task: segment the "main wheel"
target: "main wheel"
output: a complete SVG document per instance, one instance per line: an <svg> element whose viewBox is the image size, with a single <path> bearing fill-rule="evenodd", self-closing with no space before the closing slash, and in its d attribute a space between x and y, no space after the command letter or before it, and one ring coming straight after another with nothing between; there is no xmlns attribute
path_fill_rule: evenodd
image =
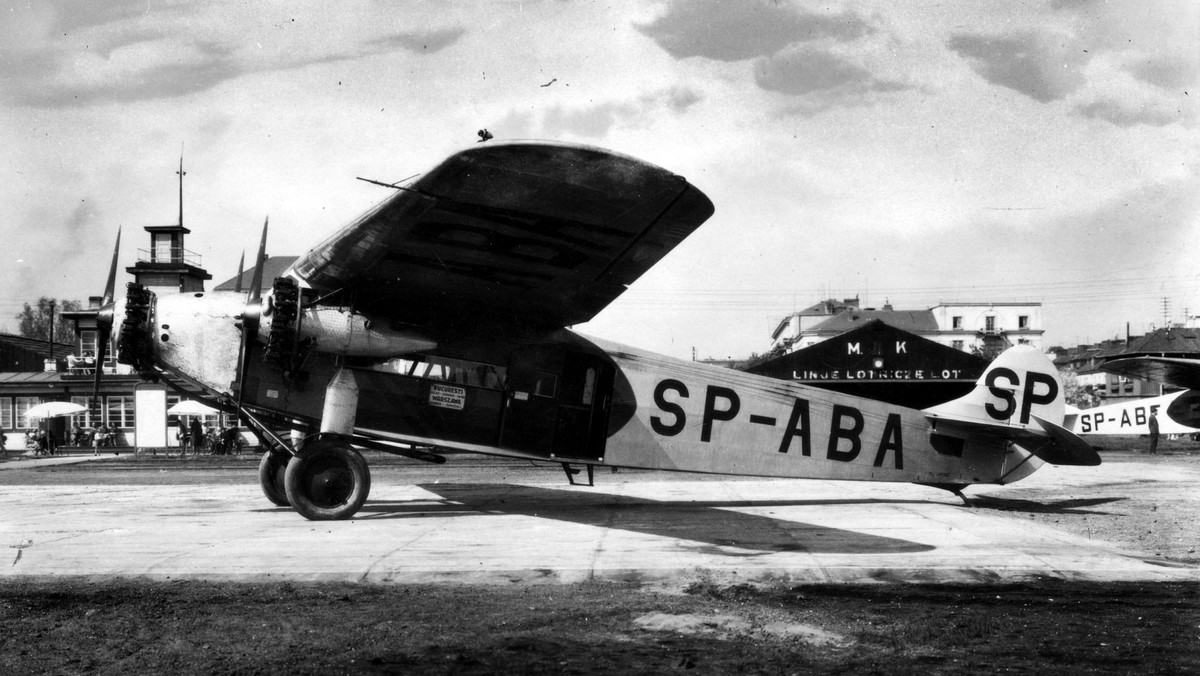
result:
<svg viewBox="0 0 1200 676"><path fill-rule="evenodd" d="M370 491L370 473L365 459L345 442L330 440L302 446L300 454L289 461L284 480L286 495L292 507L304 517L311 520L339 520L351 518L364 503Z"/></svg>
<svg viewBox="0 0 1200 676"><path fill-rule="evenodd" d="M259 467L259 480L264 494L269 501L278 506L290 506L285 486L285 475L289 460L291 456L285 453L278 453L267 449L263 454Z"/></svg>

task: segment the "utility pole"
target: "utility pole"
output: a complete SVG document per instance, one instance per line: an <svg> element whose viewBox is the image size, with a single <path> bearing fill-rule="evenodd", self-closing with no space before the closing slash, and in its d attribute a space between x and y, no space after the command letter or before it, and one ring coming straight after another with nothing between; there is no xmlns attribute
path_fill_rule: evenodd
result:
<svg viewBox="0 0 1200 676"><path fill-rule="evenodd" d="M49 358L54 361L54 339L55 317L55 309L56 301L52 298L49 304L49 327L48 336Z"/></svg>

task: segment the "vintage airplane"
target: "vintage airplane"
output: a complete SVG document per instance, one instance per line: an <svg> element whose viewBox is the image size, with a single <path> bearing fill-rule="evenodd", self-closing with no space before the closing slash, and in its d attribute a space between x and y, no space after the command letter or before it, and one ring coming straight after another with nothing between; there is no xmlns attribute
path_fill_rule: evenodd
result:
<svg viewBox="0 0 1200 676"><path fill-rule="evenodd" d="M684 178L634 158L591 147L549 143L488 143L457 153L409 184L303 256L260 298L265 225L249 291L156 295L132 283L124 300L112 298L115 262L98 316L102 347L119 316L119 359L149 376L169 374L203 390L211 402L238 412L269 443L259 468L266 498L316 520L353 517L368 497L371 476L359 447L435 462L447 449L562 463L570 481L586 466L590 486L595 465L743 475L913 482L954 490L976 483L1008 483L1025 477L1046 461L1059 464L1098 464L1096 451L1063 428L1063 388L1051 363L1031 348L1020 345L1001 355L963 398L923 411L666 357L579 335L567 328L590 319L714 213L712 202ZM280 438L277 429L292 429L299 443Z"/></svg>
<svg viewBox="0 0 1200 676"><path fill-rule="evenodd" d="M1200 432L1200 390L1181 390L1169 394L1104 405L1068 413L1064 425L1078 435L1144 435L1150 433L1149 420L1151 416L1157 416L1160 434L1194 434Z"/></svg>
<svg viewBox="0 0 1200 676"><path fill-rule="evenodd" d="M1129 378L1158 382L1166 385L1186 389L1156 397L1082 410L1075 423L1075 432L1087 434L1149 434L1148 419L1150 414L1159 413L1160 434L1195 434L1200 432L1200 360L1182 357L1150 356L1139 356L1111 360L1100 365L1100 370Z"/></svg>

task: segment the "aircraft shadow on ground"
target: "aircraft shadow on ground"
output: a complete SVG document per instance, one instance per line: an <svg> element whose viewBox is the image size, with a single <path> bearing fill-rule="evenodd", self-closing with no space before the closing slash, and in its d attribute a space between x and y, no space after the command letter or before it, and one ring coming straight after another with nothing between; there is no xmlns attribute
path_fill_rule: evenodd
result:
<svg viewBox="0 0 1200 676"><path fill-rule="evenodd" d="M359 512L359 518L419 518L489 514L522 515L584 525L609 528L698 543L702 549L716 548L713 553L748 556L784 552L867 554L923 552L933 550L932 546L901 539L735 511L730 508L843 504L859 502L869 503L878 501L662 501L596 492L591 493L507 484L439 484L420 484L423 489L442 497L446 502L432 504L428 501L401 502L391 501L369 501ZM740 554L727 548L749 551Z"/></svg>
<svg viewBox="0 0 1200 676"><path fill-rule="evenodd" d="M1119 514L1114 512L1093 510L1087 508L1123 501L1129 498L1121 496L1112 497L1077 499L1070 499L1046 502L1020 499L989 496L973 496L971 500L971 506L975 508L1003 511L1016 511L1033 513L1056 514L1107 515Z"/></svg>

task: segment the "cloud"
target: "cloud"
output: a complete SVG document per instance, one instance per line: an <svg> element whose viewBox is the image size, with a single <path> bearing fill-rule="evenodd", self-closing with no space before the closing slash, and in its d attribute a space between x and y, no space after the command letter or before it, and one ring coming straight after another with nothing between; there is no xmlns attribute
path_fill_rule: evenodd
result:
<svg viewBox="0 0 1200 676"><path fill-rule="evenodd" d="M1086 83L1081 70L1091 57L1086 52L1075 47L1071 40L1050 34L1031 31L1009 37L958 33L952 36L947 44L950 49L967 58L975 72L991 83L1008 88L1043 103L1063 99Z"/></svg>
<svg viewBox="0 0 1200 676"><path fill-rule="evenodd" d="M41 9L14 10L0 29L5 47L0 53L0 88L12 102L43 107L75 107L89 104L164 99L203 92L250 73L285 71L398 51L431 54L456 43L466 31L463 27L380 34L382 28L367 31L350 19L329 25L299 9L300 19L289 11L263 12L239 6L211 6L203 4L165 4L148 11L144 4L131 2L95 3L64 0L54 4L37 3Z"/></svg>
<svg viewBox="0 0 1200 676"><path fill-rule="evenodd" d="M755 82L762 89L792 96L787 112L808 117L832 108L869 105L881 94L906 90L912 87L902 82L883 79L846 57L810 46L799 46L768 58L760 59L755 66Z"/></svg>
<svg viewBox="0 0 1200 676"><path fill-rule="evenodd" d="M1178 58L1155 56L1138 60L1128 65L1127 71L1140 80L1164 89L1173 90L1180 90L1188 88L1196 88L1198 77L1198 61L1194 58Z"/></svg>
<svg viewBox="0 0 1200 676"><path fill-rule="evenodd" d="M817 93L840 92L893 91L906 88L898 83L887 82L876 77L866 69L855 64L845 57L810 47L804 46L761 60L756 64L755 75L758 85L767 90L794 95L807 95Z"/></svg>
<svg viewBox="0 0 1200 676"><path fill-rule="evenodd" d="M702 100L701 94L691 89L682 87L673 87L645 95L631 101L608 102L584 108L566 108L556 106L547 110L542 121L542 133L551 138L567 133L595 139L604 138L615 126L634 127L648 126L656 117L658 112L665 109L680 115Z"/></svg>
<svg viewBox="0 0 1200 676"><path fill-rule="evenodd" d="M432 31L418 32L403 32L373 40L368 44L374 47L399 47L415 53L424 54L433 54L455 43L465 34L466 30L460 27Z"/></svg>
<svg viewBox="0 0 1200 676"><path fill-rule="evenodd" d="M729 62L771 55L793 43L827 39L838 41L851 41L873 32L873 28L857 15L849 11L838 14L822 14L805 11L791 5L765 1L729 2L722 0L673 0L664 15L649 23L635 26L639 31L656 41L666 51L677 58L700 57Z"/></svg>
<svg viewBox="0 0 1200 676"><path fill-rule="evenodd" d="M1121 127L1131 127L1139 125L1164 126L1178 122L1194 124L1196 119L1195 105L1185 100L1183 106L1171 108L1161 99L1149 98L1136 102L1106 97L1087 103L1076 106L1075 112L1084 117L1103 120Z"/></svg>

